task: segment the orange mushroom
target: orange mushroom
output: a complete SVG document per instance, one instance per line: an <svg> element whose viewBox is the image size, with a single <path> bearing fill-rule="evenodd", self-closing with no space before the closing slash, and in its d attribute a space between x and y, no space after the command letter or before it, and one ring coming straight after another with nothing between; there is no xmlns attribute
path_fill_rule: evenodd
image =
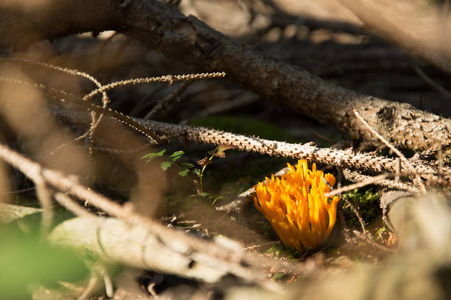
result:
<svg viewBox="0 0 451 300"><path fill-rule="evenodd" d="M337 195L331 199L323 195L331 190L324 180L328 182L331 187L335 184L335 177L330 174L325 174L321 171L316 170L316 165L312 164L312 170L308 170L307 160L299 160L296 166L288 165L289 171L284 175L279 178L272 176L254 186L256 193L254 197L254 203L256 207L268 220L284 244L293 247L297 250L302 253L307 249L315 248L325 241L331 233L336 221L336 216L337 204L340 199Z"/></svg>

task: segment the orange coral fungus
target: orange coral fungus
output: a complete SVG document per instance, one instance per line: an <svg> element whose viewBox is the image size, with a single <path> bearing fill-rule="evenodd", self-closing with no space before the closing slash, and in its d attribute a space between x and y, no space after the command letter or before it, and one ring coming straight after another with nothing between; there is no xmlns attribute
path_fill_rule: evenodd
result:
<svg viewBox="0 0 451 300"><path fill-rule="evenodd" d="M288 164L289 171L280 178L276 178L272 174L271 179L267 178L265 182L261 182L254 186L256 193L254 201L256 207L269 221L284 244L288 246L292 246L302 253L306 249L315 248L328 238L336 222L336 216L337 204L340 198L335 196L331 200L323 195L331 190L324 181L324 178L332 187L335 183L335 177L330 174L325 174L321 171L317 171L314 163L311 170L308 170L307 160L299 160L297 166L295 167Z"/></svg>

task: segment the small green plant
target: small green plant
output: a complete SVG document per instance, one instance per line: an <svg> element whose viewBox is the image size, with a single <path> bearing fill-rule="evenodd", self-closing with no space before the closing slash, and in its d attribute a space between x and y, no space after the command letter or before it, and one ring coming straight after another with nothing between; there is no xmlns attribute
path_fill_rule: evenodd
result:
<svg viewBox="0 0 451 300"><path fill-rule="evenodd" d="M200 196L203 192L204 194L203 187L203 178L206 167L210 164L211 164L214 157L225 158L225 151L236 147L228 145L227 145L221 145L216 148L212 150L207 152L208 156L205 157L197 162L197 164L201 166L201 169L197 169L193 170L193 173L197 175L199 179L199 186L198 193Z"/></svg>
<svg viewBox="0 0 451 300"><path fill-rule="evenodd" d="M149 153L141 157L146 160L147 163L156 158L162 158L165 160L161 163L161 167L163 171L167 171L172 165L177 166L180 170L178 174L183 177L187 176L190 170L190 169L194 167L194 165L190 163L185 163L183 162L179 164L176 162L185 154L183 150L179 151L177 151L168 156L165 156L166 149L164 149L159 152L153 153Z"/></svg>
<svg viewBox="0 0 451 300"><path fill-rule="evenodd" d="M278 281L282 281L283 277L284 279L285 274L281 272L277 272L279 273L274 274L272 278L273 280Z"/></svg>
<svg viewBox="0 0 451 300"><path fill-rule="evenodd" d="M186 153L182 150L174 152L170 156L165 155L167 149L164 149L159 152L153 153L149 153L141 157L145 159L149 162L156 158L161 158L164 160L161 164L162 171L166 171L172 166L176 166L179 170L178 174L183 177L193 174L197 176L199 180L191 179L196 184L197 190L197 195L201 196L205 198L214 198L213 205L220 197L214 197L208 193L204 193L203 180L204 174L207 166L212 163L213 158L216 157L225 158L225 151L236 147L228 145L220 145L212 150L207 152L207 156L196 162L201 168L195 168L194 164L182 162L179 163L178 160Z"/></svg>
<svg viewBox="0 0 451 300"><path fill-rule="evenodd" d="M385 226L385 222L384 225L384 226L378 229L375 234L376 236L376 240L381 241L383 240L383 235L387 235L389 232L388 228Z"/></svg>
<svg viewBox="0 0 451 300"><path fill-rule="evenodd" d="M282 244L278 243L270 246L268 250L265 251L266 254L272 254L278 257L280 256L284 248Z"/></svg>

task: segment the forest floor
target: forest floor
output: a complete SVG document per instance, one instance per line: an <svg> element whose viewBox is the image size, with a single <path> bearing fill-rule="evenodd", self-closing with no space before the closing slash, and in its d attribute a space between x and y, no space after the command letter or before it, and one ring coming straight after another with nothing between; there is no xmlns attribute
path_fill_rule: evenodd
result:
<svg viewBox="0 0 451 300"><path fill-rule="evenodd" d="M349 11L333 1L318 1L280 0L274 1L294 19L274 19L274 26L269 27L271 9L253 1L197 0L183 0L180 6L182 13L194 15L225 34L257 47L269 55L297 66L332 83L357 92L399 102L409 103L418 108L451 119L450 97L431 86L417 70L419 63L403 50L363 30L359 20ZM384 226L378 200L378 186L368 186L348 192L347 196L358 206L374 242L349 238L344 231L345 225L340 219L327 245L315 252L302 255L284 247L273 230L250 202L243 213L247 229L242 229L243 223L224 217L224 213L216 211L214 207L225 205L259 182L296 161L289 159L233 150L226 150L226 158L214 158L203 174L203 198L199 196L196 176L181 177L174 166L164 172L166 189L155 214L158 220L169 226L177 226L207 240L217 235L223 235L239 241L247 250L280 260L304 264L318 269L318 276L337 275L359 266L383 263L396 247L396 237ZM345 149L352 146L359 148L359 141L354 141L337 129L262 98L230 82L227 78L194 81L180 96L180 100L156 118L169 123L198 125L246 135L293 143L314 143L319 146ZM86 72L104 83L133 78L195 73L200 70L167 58L162 54L122 35L107 32L95 37L85 34L35 44L27 51L28 58ZM111 103L109 107L131 117L143 118L160 99L174 92L180 84L154 83L121 87L109 92ZM100 149L96 154L98 173L95 178L87 178L86 182L94 182L93 189L122 203L132 196L137 175L119 160L104 153ZM153 283L155 293L175 299L180 285L208 289L193 281L147 271L139 275L143 286ZM165 150L168 155L181 150L185 151L179 162L194 164L206 156L213 146L189 144L181 140L174 140L166 146L153 148L151 152ZM448 75L430 66L421 65L422 72L439 85L446 86L449 81ZM358 219L342 201L338 208L350 230L360 230ZM269 271L268 275L278 282L295 282L298 276ZM32 183L16 172L12 181L19 190L33 187ZM19 193L14 202L21 205L25 199L35 199L34 191ZM342 186L350 183L339 179L338 168L320 165L318 167L335 175ZM60 84L57 75L44 79L53 86ZM360 149L382 152L386 149ZM194 298L195 292L189 291L189 296Z"/></svg>

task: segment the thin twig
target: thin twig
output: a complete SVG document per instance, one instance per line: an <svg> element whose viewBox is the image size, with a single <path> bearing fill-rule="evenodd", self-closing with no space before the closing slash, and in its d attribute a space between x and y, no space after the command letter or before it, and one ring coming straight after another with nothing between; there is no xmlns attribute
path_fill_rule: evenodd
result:
<svg viewBox="0 0 451 300"><path fill-rule="evenodd" d="M414 174L416 181L417 185L421 188L422 193L426 193L426 189L418 173L416 173L414 168L412 165L399 150L392 145L383 137L377 132L364 120L356 109L352 110L356 116L365 126L368 130L378 138L390 149L399 156L399 157L408 169L408 170Z"/></svg>
<svg viewBox="0 0 451 300"><path fill-rule="evenodd" d="M67 194L59 192L55 192L54 195L55 200L61 205L74 214L78 216L89 217L96 217L96 215L90 212L86 209L81 206L72 199Z"/></svg>
<svg viewBox="0 0 451 300"><path fill-rule="evenodd" d="M342 197L341 197L351 209L358 219L360 223L362 229L362 233L365 237L366 235L366 230L364 221L360 213L357 209L352 203L346 196L342 195Z"/></svg>
<svg viewBox="0 0 451 300"><path fill-rule="evenodd" d="M345 192L366 186L371 184L375 184L387 178L391 174L382 174L377 176L369 178L363 181L343 187L324 194L325 197L330 197L334 195L340 194Z"/></svg>
<svg viewBox="0 0 451 300"><path fill-rule="evenodd" d="M370 239L368 235L359 233L360 232L354 231L353 230L354 235L358 238L362 240L368 244L376 248L386 251L391 252L395 252L396 250L379 244Z"/></svg>
<svg viewBox="0 0 451 300"><path fill-rule="evenodd" d="M32 188L26 188L18 190L10 191L7 192L7 194L17 194L24 193L32 191L35 191L36 188L34 187L30 187Z"/></svg>
<svg viewBox="0 0 451 300"><path fill-rule="evenodd" d="M175 75L168 75L156 77L132 79L114 82L107 85L102 86L88 94L89 95L84 96L83 100L87 100L91 98L97 94L120 86L140 84L142 83L163 82L169 83L171 86L174 82L179 81L194 80L210 78L218 78L226 76L225 72L215 72L211 73L199 73L195 74Z"/></svg>
<svg viewBox="0 0 451 300"><path fill-rule="evenodd" d="M420 67L416 65L414 65L414 69L419 76L427 83L438 91L447 96L451 98L451 92L450 92L434 81L422 71Z"/></svg>
<svg viewBox="0 0 451 300"><path fill-rule="evenodd" d="M10 58L0 58L0 61L8 61L23 62L25 63L39 65L37 66L48 68L55 70L75 76L82 77L89 80L94 83L97 87L97 88L101 88L102 84L95 78L89 74L73 69L65 68L37 61L34 61L26 58L12 57ZM110 101L106 93L102 91L102 99L103 107L107 108L107 105Z"/></svg>
<svg viewBox="0 0 451 300"><path fill-rule="evenodd" d="M68 100L78 104L85 108L88 108L89 110L99 114L99 118L93 120L91 115L90 129L86 132L74 140L78 140L84 138L89 135L92 136L93 132L92 129L97 127L98 123L101 121L104 114L108 114L112 118L125 125L126 125L143 134L154 141L159 144L163 143L160 137L159 137L153 132L128 116L116 111L104 107L98 106L88 102L82 101L82 99L76 95L60 90L50 87L46 87L45 85L32 83L5 76L0 76L0 81L16 84L31 86L44 90L48 89L61 97L62 96L64 101ZM59 97L58 100L62 100Z"/></svg>
<svg viewBox="0 0 451 300"><path fill-rule="evenodd" d="M36 195L41 204L43 209L42 214L42 231L46 234L49 230L53 221L54 212L53 211L52 199L52 195L43 176L40 174L35 174L36 176L35 181L34 179L36 190Z"/></svg>
<svg viewBox="0 0 451 300"><path fill-rule="evenodd" d="M398 182L391 180L379 180L373 184L384 186L391 188L399 189L400 190L404 190L414 194L419 194L420 192L413 184L409 183L402 182ZM343 173L346 179L355 182L371 181L374 180L374 177L366 175L365 175L358 171L354 171L347 169L343 169Z"/></svg>

